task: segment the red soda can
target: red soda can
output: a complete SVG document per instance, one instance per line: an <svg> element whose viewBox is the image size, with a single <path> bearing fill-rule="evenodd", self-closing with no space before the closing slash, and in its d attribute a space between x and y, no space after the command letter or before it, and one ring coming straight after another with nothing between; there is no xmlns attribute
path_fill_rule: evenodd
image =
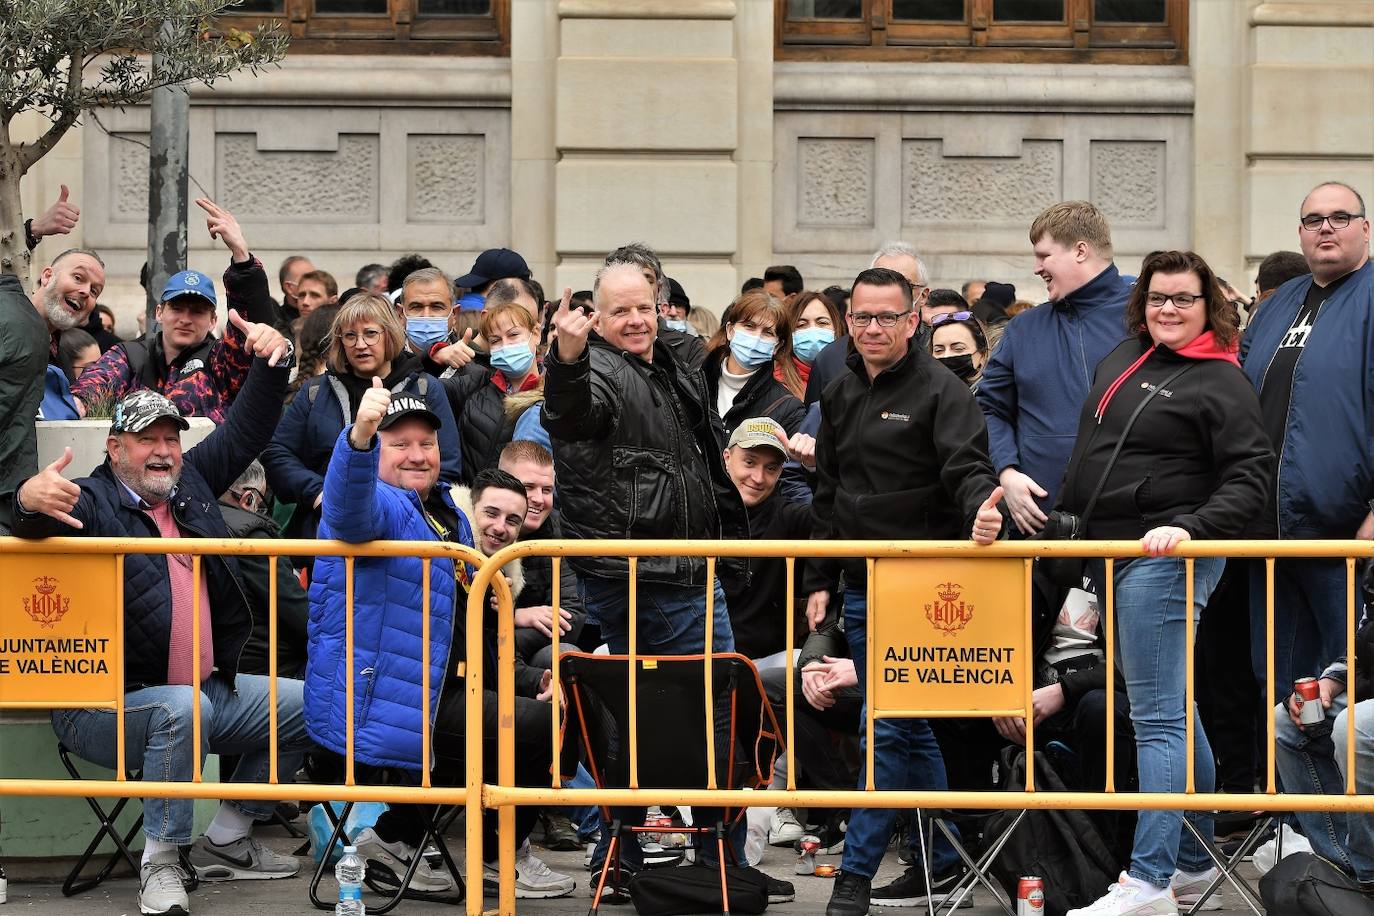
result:
<svg viewBox="0 0 1374 916"><path fill-rule="evenodd" d="M1315 677L1303 677L1294 682L1294 697L1293 704L1302 725L1312 725L1321 723L1325 717L1325 712L1320 701L1320 693L1318 681Z"/></svg>
<svg viewBox="0 0 1374 916"><path fill-rule="evenodd" d="M1044 883L1042 878L1037 876L1021 876L1018 882L1017 901L1017 916L1044 916Z"/></svg>

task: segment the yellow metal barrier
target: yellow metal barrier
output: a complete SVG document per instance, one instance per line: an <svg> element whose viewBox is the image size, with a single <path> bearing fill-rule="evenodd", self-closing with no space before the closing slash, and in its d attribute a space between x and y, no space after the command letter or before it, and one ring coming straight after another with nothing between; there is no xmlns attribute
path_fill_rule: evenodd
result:
<svg viewBox="0 0 1374 916"><path fill-rule="evenodd" d="M123 684L123 566L127 554L190 553L197 573L203 555L344 556L347 571L345 653L349 670L353 668L353 566L358 557L414 556L424 560L421 595L423 657L430 657L430 561L439 557L480 566L469 592L467 614L466 779L463 787L433 787L426 766L419 787L357 786L353 766L354 731L351 677L346 717L347 767L343 785L279 784L276 768L276 564L269 564L271 701L269 749L273 761L267 784L203 783L198 759L191 783L126 782L122 766L113 780L27 780L0 778L0 795L342 800L465 805L469 915L481 914L481 811L497 808L502 838L512 838L515 805L636 805L655 801L689 805L745 806L760 799L751 792L716 789L715 754L708 753L709 779L707 788L641 789L635 758L637 718L633 660L638 653L636 568L641 557L702 556L713 575L717 557L785 557L788 574L788 609L793 607L796 558L867 557L871 573L889 559L1012 560L1022 565L1027 602L1031 560L1044 555L1094 557L1106 559L1105 624L1108 722L1106 782L1102 792L1037 793L1029 779L1026 792L960 792L872 791L873 751L871 715L867 751L869 790L820 791L796 789L793 738L795 707L792 627L787 626L786 740L787 790L768 794L770 803L800 806L1022 808L1374 811L1374 797L1355 797L1354 716L1348 716L1347 783L1344 796L1278 795L1276 789L1273 719L1268 719L1267 793L1246 796L1195 792L1191 715L1188 719L1187 793L1118 793L1113 782L1115 745L1113 730L1115 632L1112 595L1113 559L1141 556L1138 542L1011 542L979 547L966 542L817 542L543 541L518 543L487 559L460 545L429 542L375 542L357 545L331 541L67 538L32 541L0 537L0 557L114 556L112 605L115 610L115 694L106 705L117 710L117 757L124 761ZM553 704L554 767L549 787L514 786L513 599L500 568L528 556L552 556L554 613L557 620L561 562L566 557L624 556L629 566L628 615L631 753L629 789L563 789L559 784L559 706ZM1187 598L1193 598L1193 557L1265 558L1266 565L1268 701L1274 707L1273 582L1275 558L1343 558L1347 576L1347 650L1350 684L1355 678L1355 559L1374 557L1374 543L1357 541L1197 542L1184 543L1176 553L1187 558ZM497 602L499 766L495 784L483 783L482 726L485 596L494 587ZM896 710L890 715L1024 715L1031 709L1032 657L1021 652L1023 702L1016 708L952 710ZM514 844L508 840L500 845L500 913L514 913ZM713 589L707 589L705 690L710 711ZM1186 674L1188 703L1194 699L1193 624L1188 616ZM430 740L429 675L425 665L422 710L424 744ZM6 702L0 694L0 707L95 706L96 702ZM865 678L869 697L874 697L877 657L871 642ZM1029 646L1028 604L1003 609L1023 628ZM199 614L193 623L194 667L199 674ZM554 627L553 679L558 684L559 629ZM192 722L197 736L201 727L198 702ZM1033 722L1026 718L1027 742L1033 742ZM874 608L874 576L870 574L870 609ZM710 721L706 729L708 748L715 740Z"/></svg>

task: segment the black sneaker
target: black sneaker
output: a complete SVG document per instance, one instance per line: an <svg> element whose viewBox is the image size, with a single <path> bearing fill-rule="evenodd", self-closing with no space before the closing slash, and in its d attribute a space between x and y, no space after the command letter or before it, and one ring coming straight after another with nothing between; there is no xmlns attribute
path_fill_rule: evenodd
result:
<svg viewBox="0 0 1374 916"><path fill-rule="evenodd" d="M609 903L622 903L629 900L629 885L636 872L630 869L622 864L618 871L607 863L590 874L589 887L592 895L596 897L601 880L601 874L604 869L607 873L604 886L600 887L600 900Z"/></svg>
<svg viewBox="0 0 1374 916"><path fill-rule="evenodd" d="M769 904L792 902L795 898L795 886L790 882L773 878L765 873L759 872L765 879Z"/></svg>
<svg viewBox="0 0 1374 916"><path fill-rule="evenodd" d="M909 907L926 906L932 902L937 905L942 904L950 892L957 886L961 873L958 869L943 875L932 876L930 889L927 888L924 870L921 866L909 866L901 877L886 886L873 890L871 896L874 905L897 907Z"/></svg>
<svg viewBox="0 0 1374 916"><path fill-rule="evenodd" d="M867 916L869 909L871 879L842 871L836 876L834 888L826 909L826 916Z"/></svg>

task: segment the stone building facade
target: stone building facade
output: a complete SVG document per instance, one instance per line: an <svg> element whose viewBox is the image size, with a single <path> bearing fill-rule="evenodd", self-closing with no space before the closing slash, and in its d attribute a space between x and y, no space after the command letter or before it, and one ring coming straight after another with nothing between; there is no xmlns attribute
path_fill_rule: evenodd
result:
<svg viewBox="0 0 1374 916"><path fill-rule="evenodd" d="M1044 290L1031 274L1026 228L1033 214L1057 199L1088 197L1111 215L1119 260L1128 273L1154 248L1194 246L1244 290L1259 259L1276 248L1297 248L1295 213L1304 190L1321 179L1344 179L1374 197L1374 2L1365 0L1154 0L1187 19L1175 50L1146 63L1087 51L968 53L845 50L807 55L785 46L786 19L834 0L493 0L502 30L499 54L409 53L403 43L331 41L300 45L279 70L192 93L191 196L204 192L238 214L256 251L273 267L286 254L304 251L348 286L358 266L418 250L460 274L482 248L507 245L523 251L546 288L585 287L602 253L635 238L655 246L698 304L720 310L744 281L770 263L796 263L812 286L849 280L879 242L900 237L918 246L940 286L975 278L1009 280L1033 300ZM79 240L104 252L111 267L108 300L125 315L138 307L137 273L145 245L147 108L133 108L88 121L40 165L24 186L26 211L37 212L67 183L83 209ZM191 265L218 272L224 256L191 215ZM997 22L978 24L979 10L1041 0L967 0L975 41L996 42ZM1094 39L1086 19L1066 25L1079 47ZM856 8L898 10L905 0L852 0ZM900 31L875 15L864 27ZM1068 0L1072 14L1102 6ZM293 29L313 27L292 12Z"/></svg>

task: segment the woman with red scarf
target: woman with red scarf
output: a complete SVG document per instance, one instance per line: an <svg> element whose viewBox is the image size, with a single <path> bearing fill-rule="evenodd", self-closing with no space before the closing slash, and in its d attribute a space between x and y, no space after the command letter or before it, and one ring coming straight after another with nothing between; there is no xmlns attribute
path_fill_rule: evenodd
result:
<svg viewBox="0 0 1374 916"><path fill-rule="evenodd" d="M1196 710L1185 710L1186 614L1196 621L1224 569L1224 558L1195 559L1193 607L1186 607L1184 560L1171 554L1183 540L1237 538L1248 519L1263 509L1272 455L1253 387L1238 367L1238 318L1208 265L1193 252L1166 251L1147 257L1124 313L1130 337L1100 362L1080 423L1058 508L1082 517L1088 539L1139 539L1147 557L1116 561L1114 579L1117 659L1125 678L1136 739L1141 792L1184 792L1186 776L1186 714L1194 716L1195 781L1198 792L1212 792L1215 778L1213 756ZM1140 812L1129 867L1102 899L1068 916L1158 916L1172 914L1196 901L1217 871L1176 810ZM1212 836L1212 819L1191 811L1186 815L1204 837ZM1099 596L1103 593L1104 563L1089 563Z"/></svg>

